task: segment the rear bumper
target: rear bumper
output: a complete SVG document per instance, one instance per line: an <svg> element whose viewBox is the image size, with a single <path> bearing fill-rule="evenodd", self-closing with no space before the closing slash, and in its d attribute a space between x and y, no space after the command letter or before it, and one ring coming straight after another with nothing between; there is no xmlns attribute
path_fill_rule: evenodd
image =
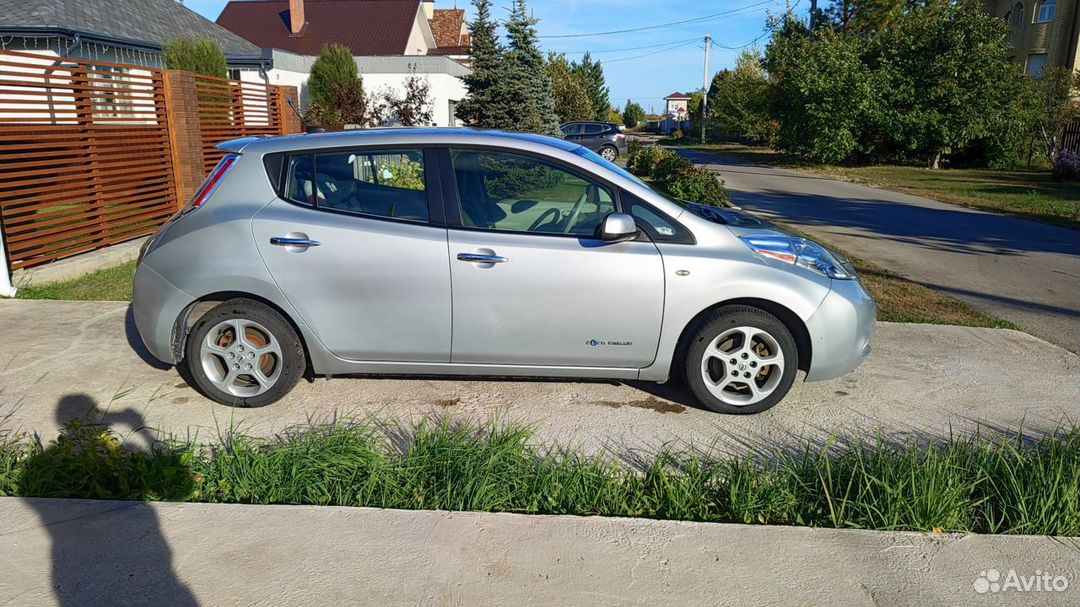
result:
<svg viewBox="0 0 1080 607"><path fill-rule="evenodd" d="M856 280L834 280L830 291L817 310L806 323L812 342L812 354L811 365L806 378L807 382L832 379L850 372L859 366L870 353L870 342L876 323L876 305L861 283Z"/></svg>
<svg viewBox="0 0 1080 607"><path fill-rule="evenodd" d="M172 342L177 319L183 311L195 298L177 287L160 275L144 262L139 265L134 278L133 316L138 332L143 342L151 354L159 360L168 364L175 364L179 361L173 351Z"/></svg>

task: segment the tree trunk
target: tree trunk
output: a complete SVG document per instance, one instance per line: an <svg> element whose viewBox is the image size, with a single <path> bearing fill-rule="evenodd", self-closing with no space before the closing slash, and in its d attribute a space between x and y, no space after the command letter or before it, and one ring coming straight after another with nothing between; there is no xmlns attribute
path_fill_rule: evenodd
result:
<svg viewBox="0 0 1080 607"><path fill-rule="evenodd" d="M937 151L934 155L931 163L930 168L935 170L940 168L941 151Z"/></svg>

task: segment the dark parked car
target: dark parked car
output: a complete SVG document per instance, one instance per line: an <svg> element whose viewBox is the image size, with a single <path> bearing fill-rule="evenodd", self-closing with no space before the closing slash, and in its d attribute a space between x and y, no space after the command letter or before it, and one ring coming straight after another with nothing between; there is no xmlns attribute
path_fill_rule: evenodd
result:
<svg viewBox="0 0 1080 607"><path fill-rule="evenodd" d="M626 136L618 125L612 123L589 121L575 121L566 123L560 126L566 140L576 143L596 152L609 161L613 161L619 156L627 152L627 141Z"/></svg>

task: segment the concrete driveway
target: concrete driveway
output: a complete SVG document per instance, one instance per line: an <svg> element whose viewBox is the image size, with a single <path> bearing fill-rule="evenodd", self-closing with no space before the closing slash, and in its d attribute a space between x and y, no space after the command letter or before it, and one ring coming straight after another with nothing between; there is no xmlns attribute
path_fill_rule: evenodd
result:
<svg viewBox="0 0 1080 607"><path fill-rule="evenodd" d="M1019 331L880 323L870 359L854 374L825 383L797 383L786 401L766 413L753 416L724 416L696 408L684 392L673 386L592 382L458 380L454 379L321 379L301 384L283 401L261 409L232 409L207 401L184 383L174 369L152 362L139 341L126 303L0 300L0 428L55 437L58 426L95 408L122 433L144 427L206 439L234 425L251 434L270 435L296 425L374 414L412 421L431 414L487 419L493 416L536 425L539 439L572 443L593 454L608 449L652 449L669 442L737 451L759 450L766 453L800 439L821 440L843 432L923 437L966 431L982 425L1001 430L1047 431L1080 418L1080 357Z"/></svg>
<svg viewBox="0 0 1080 607"><path fill-rule="evenodd" d="M736 205L790 224L935 289L955 296L985 311L1018 324L1028 332L1075 352L1080 351L1080 232L1017 218L974 210L923 198L801 172L762 165L713 154L683 150L679 152L698 163L720 172Z"/></svg>

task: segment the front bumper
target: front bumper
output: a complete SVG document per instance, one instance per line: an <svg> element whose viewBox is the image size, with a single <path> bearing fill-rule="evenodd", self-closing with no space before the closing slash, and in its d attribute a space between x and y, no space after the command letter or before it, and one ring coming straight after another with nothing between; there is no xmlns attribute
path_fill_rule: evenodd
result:
<svg viewBox="0 0 1080 607"><path fill-rule="evenodd" d="M152 355L159 360L168 364L174 364L178 361L172 346L176 321L184 310L195 298L177 287L160 275L144 262L138 265L134 280L133 315L137 330L144 344Z"/></svg>
<svg viewBox="0 0 1080 607"><path fill-rule="evenodd" d="M832 379L850 372L859 366L870 353L870 342L876 323L876 304L859 280L832 280L832 288L817 310L806 323L812 344L811 365L806 378L807 382Z"/></svg>

